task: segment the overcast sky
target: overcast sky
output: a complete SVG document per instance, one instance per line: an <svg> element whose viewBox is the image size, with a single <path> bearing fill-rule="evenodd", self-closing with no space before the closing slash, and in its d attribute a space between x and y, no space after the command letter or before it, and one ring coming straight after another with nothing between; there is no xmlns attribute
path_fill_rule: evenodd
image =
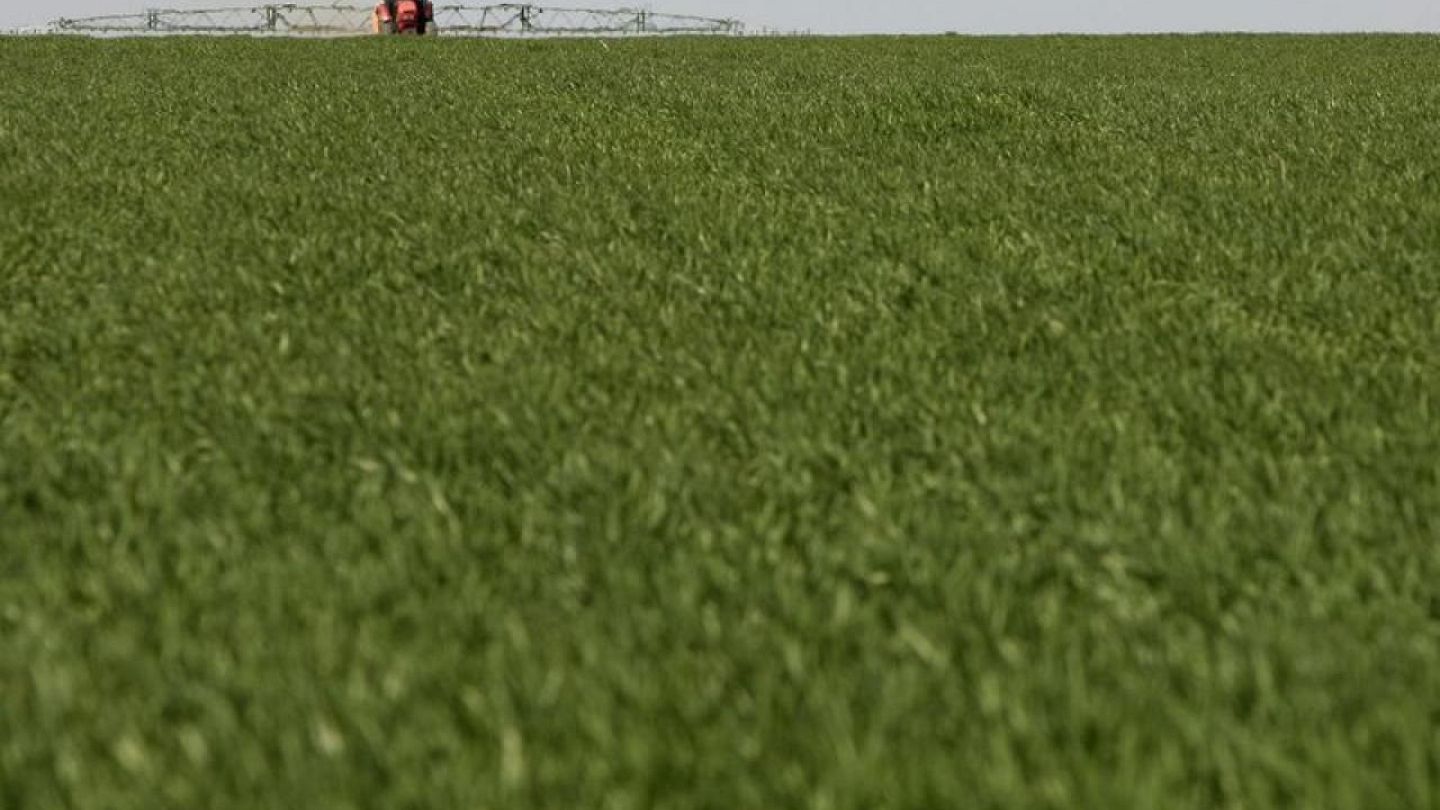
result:
<svg viewBox="0 0 1440 810"><path fill-rule="evenodd" d="M612 0L558 0L549 5L606 7L647 6L656 11L740 18L753 28L771 27L786 30L812 30L818 33L903 32L1025 33L1048 32L1241 31L1440 31L1440 0L1160 0L910 0ZM148 5L175 8L199 8L250 4L241 0L58 0L42 3L0 0L0 27L39 25L54 17L136 12ZM478 6L499 0L469 0ZM346 0L357 5L366 0Z"/></svg>

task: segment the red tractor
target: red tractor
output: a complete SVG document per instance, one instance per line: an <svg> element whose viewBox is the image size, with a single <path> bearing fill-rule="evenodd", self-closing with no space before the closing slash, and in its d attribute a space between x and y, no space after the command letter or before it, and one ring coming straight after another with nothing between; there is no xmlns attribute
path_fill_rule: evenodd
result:
<svg viewBox="0 0 1440 810"><path fill-rule="evenodd" d="M384 0L376 5L372 19L373 32L377 34L402 34L425 35L434 32L434 9L432 0Z"/></svg>

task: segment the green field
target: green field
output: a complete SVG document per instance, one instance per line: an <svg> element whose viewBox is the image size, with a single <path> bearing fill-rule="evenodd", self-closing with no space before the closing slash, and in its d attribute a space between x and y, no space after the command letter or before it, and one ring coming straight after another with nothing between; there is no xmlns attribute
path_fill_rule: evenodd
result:
<svg viewBox="0 0 1440 810"><path fill-rule="evenodd" d="M0 40L0 785L3 810L442 808L841 810L964 808L1440 808L1440 38L1153 38L345 42Z"/></svg>

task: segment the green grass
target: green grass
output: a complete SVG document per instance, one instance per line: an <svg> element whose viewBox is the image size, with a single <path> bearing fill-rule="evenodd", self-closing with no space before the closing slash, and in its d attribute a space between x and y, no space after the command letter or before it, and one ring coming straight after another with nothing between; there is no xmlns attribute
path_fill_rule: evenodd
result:
<svg viewBox="0 0 1440 810"><path fill-rule="evenodd" d="M0 807L10 808L605 808L1436 808L1440 792L1440 39L1358 37L510 42L0 41L0 757Z"/></svg>

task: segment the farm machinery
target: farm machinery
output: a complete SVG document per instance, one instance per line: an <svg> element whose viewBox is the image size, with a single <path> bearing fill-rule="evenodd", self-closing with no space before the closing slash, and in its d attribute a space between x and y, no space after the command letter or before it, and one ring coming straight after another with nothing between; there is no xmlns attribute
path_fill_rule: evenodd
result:
<svg viewBox="0 0 1440 810"><path fill-rule="evenodd" d="M53 20L48 30L54 33L100 36L159 36L234 35L311 38L393 33L451 37L546 37L704 35L736 35L744 33L744 25L736 20L661 13L643 9L623 8L613 10L543 6L526 3L498 3L487 5L437 4L431 0L384 0L375 5L348 4L341 0L331 3L273 3L267 5L177 9L153 9L136 13Z"/></svg>

